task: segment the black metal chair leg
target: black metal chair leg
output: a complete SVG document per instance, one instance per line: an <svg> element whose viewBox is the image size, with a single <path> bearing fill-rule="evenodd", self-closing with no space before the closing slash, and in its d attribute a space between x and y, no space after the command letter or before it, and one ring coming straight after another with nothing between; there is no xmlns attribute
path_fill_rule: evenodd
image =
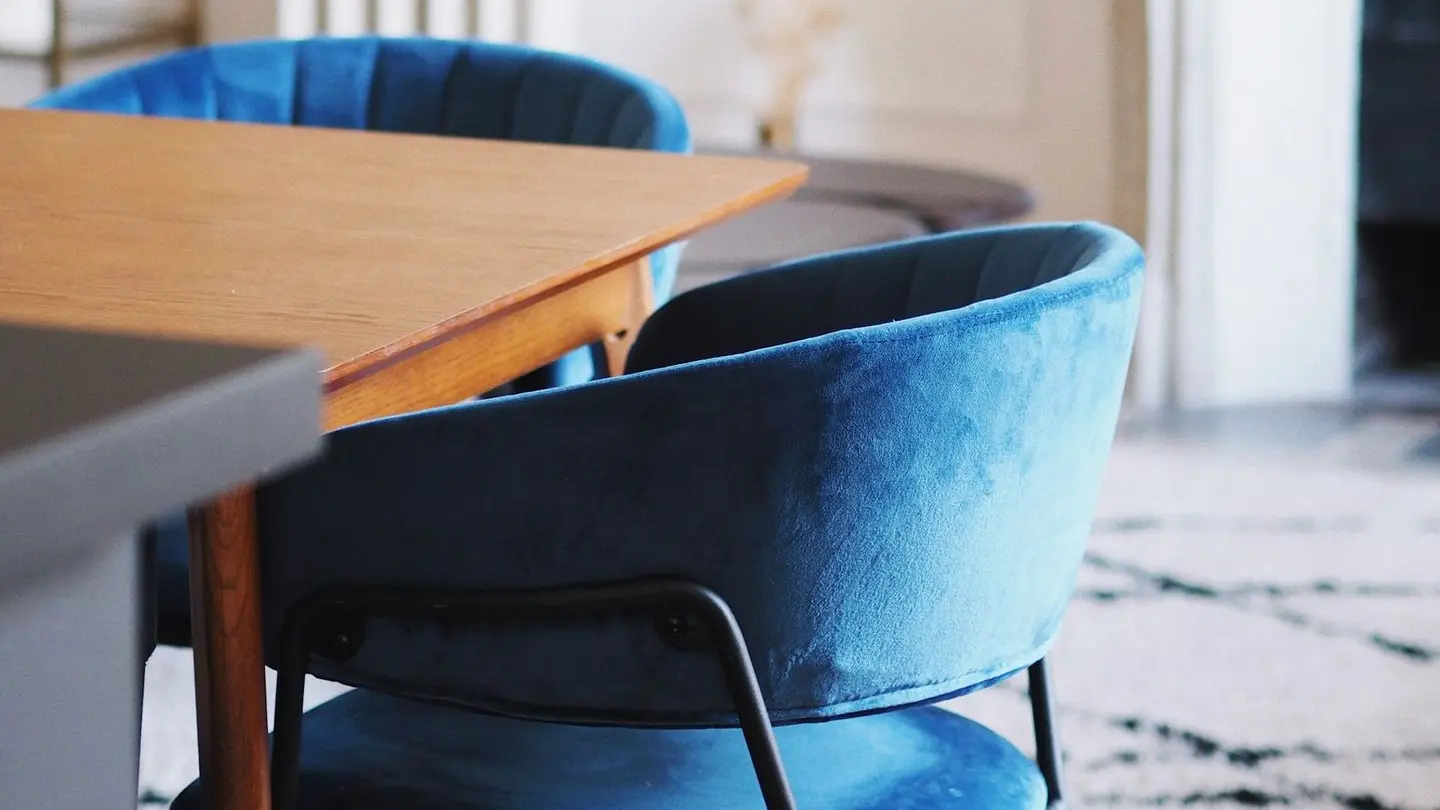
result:
<svg viewBox="0 0 1440 810"><path fill-rule="evenodd" d="M276 699L271 747L271 810L293 810L298 789L305 677L309 666L311 611L302 606L291 613L282 632L282 658L277 669Z"/></svg>
<svg viewBox="0 0 1440 810"><path fill-rule="evenodd" d="M1036 745L1036 761L1047 786L1048 796L1048 810L1064 810L1062 755L1055 724L1052 690L1046 668L1046 662L1043 658L1030 666L1028 672L1030 697Z"/></svg>
<svg viewBox="0 0 1440 810"><path fill-rule="evenodd" d="M724 601L712 591L696 586L697 607L703 609L718 640L718 652L728 686L735 704L752 763L768 810L795 810L796 806L756 676L738 623Z"/></svg>

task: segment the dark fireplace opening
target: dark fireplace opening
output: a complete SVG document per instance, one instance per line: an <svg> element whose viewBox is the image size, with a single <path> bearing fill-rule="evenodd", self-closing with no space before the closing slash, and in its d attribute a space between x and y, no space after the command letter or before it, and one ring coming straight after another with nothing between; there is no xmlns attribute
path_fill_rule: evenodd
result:
<svg viewBox="0 0 1440 810"><path fill-rule="evenodd" d="M1388 404L1431 408L1440 406L1440 3L1433 0L1365 0L1361 56L1356 259L1356 395Z"/></svg>

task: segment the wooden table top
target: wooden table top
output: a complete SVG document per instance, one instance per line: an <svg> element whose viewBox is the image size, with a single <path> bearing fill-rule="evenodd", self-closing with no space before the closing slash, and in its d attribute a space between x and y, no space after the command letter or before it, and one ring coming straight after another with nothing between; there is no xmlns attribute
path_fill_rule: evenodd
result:
<svg viewBox="0 0 1440 810"><path fill-rule="evenodd" d="M521 300L593 276L761 202L786 196L805 180L805 166L786 162L452 138L60 112L0 110L0 321L216 340L253 345L312 345L324 351L333 377L434 341Z"/></svg>

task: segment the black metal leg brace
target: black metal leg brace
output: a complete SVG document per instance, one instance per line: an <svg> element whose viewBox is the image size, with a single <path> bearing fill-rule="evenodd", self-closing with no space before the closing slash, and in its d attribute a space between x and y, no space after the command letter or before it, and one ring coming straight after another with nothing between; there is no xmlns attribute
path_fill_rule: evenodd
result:
<svg viewBox="0 0 1440 810"><path fill-rule="evenodd" d="M658 612L661 632L684 633L687 614L699 617L708 632L707 644L717 655L733 700L767 810L795 810L795 803L743 635L728 605L714 591L689 581L657 578L548 588L481 591L364 587L326 589L298 603L288 614L282 634L272 748L272 810L293 810L297 798L305 676L319 618L340 615L365 618L443 617L483 620L576 618L608 613ZM331 629L331 643L359 648L358 627L347 639L345 629Z"/></svg>

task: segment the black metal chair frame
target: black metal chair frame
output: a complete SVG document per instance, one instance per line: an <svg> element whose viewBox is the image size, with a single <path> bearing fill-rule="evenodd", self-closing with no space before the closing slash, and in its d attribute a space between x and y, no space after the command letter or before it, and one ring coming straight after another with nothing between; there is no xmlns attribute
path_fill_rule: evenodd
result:
<svg viewBox="0 0 1440 810"><path fill-rule="evenodd" d="M475 621L562 620L620 614L645 615L653 619L657 634L666 644L684 651L711 651L716 655L737 710L737 714L767 810L795 810L796 806L742 631L726 602L710 588L678 578L643 578L631 580L530 589L468 590L383 587L328 587L299 602L287 613L282 632L271 756L273 810L294 810L299 781L304 684L312 651L341 662L357 654L363 642L365 618L425 618ZM1043 658L1028 668L1029 690L1036 743L1036 762L1048 788L1048 810L1063 810L1062 761L1054 722L1052 693Z"/></svg>

